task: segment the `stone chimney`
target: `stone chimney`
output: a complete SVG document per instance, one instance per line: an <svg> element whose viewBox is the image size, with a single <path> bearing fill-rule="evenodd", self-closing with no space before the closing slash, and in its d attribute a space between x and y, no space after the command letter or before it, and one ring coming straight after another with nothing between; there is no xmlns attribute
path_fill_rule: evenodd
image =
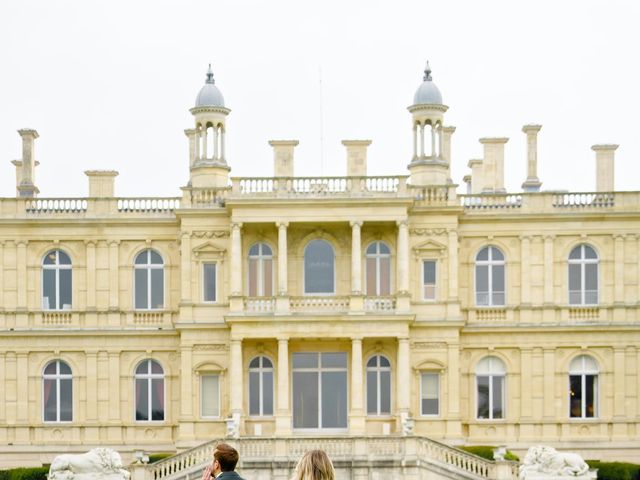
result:
<svg viewBox="0 0 640 480"><path fill-rule="evenodd" d="M614 191L614 163L615 151L619 145L611 144L602 144L598 145L594 145L590 148L596 152L596 192L610 192Z"/></svg>
<svg viewBox="0 0 640 480"><path fill-rule="evenodd" d="M371 144L371 140L343 140L342 143L346 148L347 152L347 176L367 176L367 147Z"/></svg>
<svg viewBox="0 0 640 480"><path fill-rule="evenodd" d="M37 163L35 159L35 139L39 136L36 130L30 129L22 129L18 131L22 139L22 158L21 163L22 171L20 177L20 181L17 186L18 196L23 197L35 197L39 191L35 184L35 167Z"/></svg>
<svg viewBox="0 0 640 480"><path fill-rule="evenodd" d="M471 170L471 176L470 181L471 189L469 193L476 194L481 193L484 186L483 171L482 165L483 163L482 159L472 159L468 161L468 166Z"/></svg>
<svg viewBox="0 0 640 480"><path fill-rule="evenodd" d="M274 177L294 177L294 148L299 144L299 140L270 140L269 143L273 148L274 154Z"/></svg>
<svg viewBox="0 0 640 480"><path fill-rule="evenodd" d="M488 193L494 192L496 193L505 192L504 183L504 146L507 142L509 138L482 138L478 141L483 144L484 148L483 171L483 178L484 184L481 191Z"/></svg>
<svg viewBox="0 0 640 480"><path fill-rule="evenodd" d="M108 198L114 196L114 181L119 172L115 171L91 170L89 171L85 171L85 175L89 178L89 198Z"/></svg>
<svg viewBox="0 0 640 480"><path fill-rule="evenodd" d="M537 175L537 135L541 128L541 125L524 125L521 130L527 135L527 177L525 181L522 185L522 189L526 192L540 192L541 183Z"/></svg>

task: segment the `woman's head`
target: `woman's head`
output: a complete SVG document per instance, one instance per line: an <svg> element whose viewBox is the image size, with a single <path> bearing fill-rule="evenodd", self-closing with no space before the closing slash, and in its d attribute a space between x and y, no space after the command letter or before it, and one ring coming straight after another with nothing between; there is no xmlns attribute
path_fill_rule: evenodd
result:
<svg viewBox="0 0 640 480"><path fill-rule="evenodd" d="M335 471L332 462L323 450L312 450L305 453L299 461L296 467L294 478L296 480L335 480Z"/></svg>

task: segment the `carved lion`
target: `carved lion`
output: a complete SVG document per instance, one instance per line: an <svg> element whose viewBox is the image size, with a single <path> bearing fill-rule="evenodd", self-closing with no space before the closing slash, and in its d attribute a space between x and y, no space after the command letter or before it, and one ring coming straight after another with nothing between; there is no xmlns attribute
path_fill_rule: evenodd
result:
<svg viewBox="0 0 640 480"><path fill-rule="evenodd" d="M536 446L530 447L520 468L519 473L519 479L525 479L531 473L536 473L538 478L542 476L567 477L578 477L584 475L589 471L589 467L584 461L580 455L574 453L558 452L554 448L546 446Z"/></svg>
<svg viewBox="0 0 640 480"><path fill-rule="evenodd" d="M98 479L106 477L129 480L130 474L123 466L119 453L111 449L105 448L95 448L83 454L65 454L57 456L53 461L50 467L49 476L49 480L67 480Z"/></svg>

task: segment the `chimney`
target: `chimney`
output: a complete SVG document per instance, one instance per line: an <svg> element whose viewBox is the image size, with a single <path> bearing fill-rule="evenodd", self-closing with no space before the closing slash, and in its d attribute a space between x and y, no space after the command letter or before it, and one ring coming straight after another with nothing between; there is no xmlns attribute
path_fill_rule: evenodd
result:
<svg viewBox="0 0 640 480"><path fill-rule="evenodd" d="M274 154L274 177L294 177L294 149L300 142L296 140L270 140L269 143L273 148Z"/></svg>
<svg viewBox="0 0 640 480"><path fill-rule="evenodd" d="M484 185L484 180L482 175L483 171L482 165L483 163L482 159L472 159L468 161L468 166L471 170L471 175L470 182L471 188L470 193L475 194L481 193Z"/></svg>
<svg viewBox="0 0 640 480"><path fill-rule="evenodd" d="M115 171L94 170L85 171L85 175L89 178L89 198L106 198L114 196L114 181L119 172Z"/></svg>
<svg viewBox="0 0 640 480"><path fill-rule="evenodd" d="M441 156L446 163L450 166L451 160L451 137L457 128L453 126L443 126L441 131L442 135L442 147Z"/></svg>
<svg viewBox="0 0 640 480"><path fill-rule="evenodd" d="M184 132L188 138L189 142L189 163L190 169L194 165L198 155L197 148L197 129L185 129Z"/></svg>
<svg viewBox="0 0 640 480"><path fill-rule="evenodd" d="M594 145L590 148L596 152L596 192L610 192L614 191L614 163L615 151L619 145L611 144L602 144L598 145Z"/></svg>
<svg viewBox="0 0 640 480"><path fill-rule="evenodd" d="M472 179L471 175L466 175L463 177L463 181L465 184L465 193L467 194L471 194L472 192Z"/></svg>
<svg viewBox="0 0 640 480"><path fill-rule="evenodd" d="M522 185L523 190L526 192L540 192L541 183L537 175L537 135L541 128L541 125L524 125L521 130L527 135L527 177L525 181Z"/></svg>
<svg viewBox="0 0 640 480"><path fill-rule="evenodd" d="M342 143L346 148L347 152L347 176L367 176L367 147L371 144L371 140L343 140Z"/></svg>
<svg viewBox="0 0 640 480"><path fill-rule="evenodd" d="M34 146L35 140L39 136L36 130L30 129L22 129L17 131L22 138L22 158L21 162L22 170L20 177L20 182L17 188L19 197L34 197L39 191L35 184L35 166L36 166Z"/></svg>
<svg viewBox="0 0 640 480"><path fill-rule="evenodd" d="M482 138L478 141L483 144L484 148L483 171L483 177L484 183L482 191L487 193L496 192L505 192L504 183L504 146L507 142L509 138Z"/></svg>

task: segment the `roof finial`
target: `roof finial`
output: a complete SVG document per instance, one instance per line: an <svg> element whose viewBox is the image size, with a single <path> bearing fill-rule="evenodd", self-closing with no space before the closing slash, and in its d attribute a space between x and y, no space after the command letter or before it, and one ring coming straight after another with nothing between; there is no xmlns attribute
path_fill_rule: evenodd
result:
<svg viewBox="0 0 640 480"><path fill-rule="evenodd" d="M425 74L423 78L424 81L432 81L431 73L431 69L429 63L427 60L424 72Z"/></svg>
<svg viewBox="0 0 640 480"><path fill-rule="evenodd" d="M213 73L211 68L211 64L209 62L208 72L207 70L206 79L206 83L214 84L215 83Z"/></svg>

